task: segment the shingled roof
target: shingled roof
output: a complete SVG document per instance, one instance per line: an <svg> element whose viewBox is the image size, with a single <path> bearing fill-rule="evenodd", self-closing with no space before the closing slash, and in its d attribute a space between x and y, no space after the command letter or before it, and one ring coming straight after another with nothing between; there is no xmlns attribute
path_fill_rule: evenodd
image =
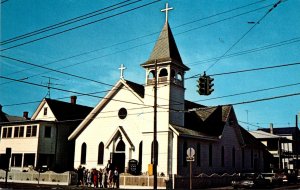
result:
<svg viewBox="0 0 300 190"><path fill-rule="evenodd" d="M193 130L198 131L209 136L219 136L223 133L223 129L228 118L228 115L231 108L231 106L226 106L208 107L200 106L199 104L200 108L199 108L195 111L187 112L185 115L185 127L190 129Z"/></svg>
<svg viewBox="0 0 300 190"><path fill-rule="evenodd" d="M144 86L133 82L131 81L125 80L127 85L134 90L134 92L138 94L141 98L144 98Z"/></svg>
<svg viewBox="0 0 300 190"><path fill-rule="evenodd" d="M47 98L45 98L45 100L49 106L55 116L58 121L62 121L79 119L84 119L90 112L93 108L86 106L75 104L70 103L56 100Z"/></svg>
<svg viewBox="0 0 300 190"><path fill-rule="evenodd" d="M150 56L150 57L142 66L152 65L156 62L154 61L157 60L157 63L168 61L170 61L175 64L185 69L185 70L189 70L189 68L183 64L182 60L177 47L174 37L170 28L168 22L166 22L154 47Z"/></svg>

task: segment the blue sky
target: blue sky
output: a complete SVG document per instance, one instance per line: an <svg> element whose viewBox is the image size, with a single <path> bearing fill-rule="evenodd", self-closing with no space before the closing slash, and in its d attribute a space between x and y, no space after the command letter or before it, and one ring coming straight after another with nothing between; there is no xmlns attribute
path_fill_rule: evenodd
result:
<svg viewBox="0 0 300 190"><path fill-rule="evenodd" d="M256 71L224 75L215 75L227 72L295 63L299 62L300 58L300 0L288 0L281 3L264 17L265 15L277 1L271 0L260 1L252 0L219 0L215 1L201 0L168 0L169 6L174 8L169 14L169 23L175 37L176 42L183 61L191 69L185 74L186 78L205 72L209 75L214 75L214 92L209 96L201 96L196 92L197 78L186 79L185 83L186 91L186 99L209 106L230 104L290 94L299 93L300 83L300 65L296 65ZM113 85L119 80L120 73L118 69L122 63L126 66L125 79L143 84L145 80L145 72L139 65L147 61L165 21L165 14L159 11L165 7L166 1L142 0L115 1L93 0L8 0L1 3L1 42L60 22L120 3L123 7L59 28L14 42L1 45L1 55L11 57L28 62L73 74ZM243 127L254 130L258 127L268 127L270 123L274 123L274 127L295 126L295 117L300 111L300 96L290 96L288 97L247 104L240 104L234 106L238 119ZM84 93L99 92L109 90L112 86L105 85L60 74L4 58L0 58L0 75L16 79L29 78L23 81L46 85L48 81L47 76L52 78L53 87ZM21 103L40 101L47 95L47 88L40 87L7 80L2 78L0 82L0 103L3 107L3 111L12 115L22 115L23 111L28 111L31 116L39 103L13 105ZM10 49L7 48L91 22L99 21L76 29ZM79 96L78 103L83 105L94 106L99 102L99 98ZM53 99L70 96L75 94L51 89L51 95ZM223 98L218 97L279 86L285 87ZM208 59L224 56L219 60L214 62ZM248 50L257 50L250 53L240 53ZM104 97L105 93L100 93L96 95ZM239 55L226 57L235 53ZM251 125L242 123L248 121ZM69 101L67 97L62 101ZM133 4L125 6L128 2ZM207 98L218 98L211 100Z"/></svg>

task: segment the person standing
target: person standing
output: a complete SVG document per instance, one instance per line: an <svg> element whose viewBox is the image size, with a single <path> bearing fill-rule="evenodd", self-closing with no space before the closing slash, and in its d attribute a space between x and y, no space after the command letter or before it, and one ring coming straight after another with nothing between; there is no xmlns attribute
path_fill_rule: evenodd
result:
<svg viewBox="0 0 300 190"><path fill-rule="evenodd" d="M83 185L84 183L83 177L84 173L84 170L80 164L77 170L78 178L78 179L77 185Z"/></svg>
<svg viewBox="0 0 300 190"><path fill-rule="evenodd" d="M119 188L119 172L117 167L116 167L113 174L113 189L114 187Z"/></svg>

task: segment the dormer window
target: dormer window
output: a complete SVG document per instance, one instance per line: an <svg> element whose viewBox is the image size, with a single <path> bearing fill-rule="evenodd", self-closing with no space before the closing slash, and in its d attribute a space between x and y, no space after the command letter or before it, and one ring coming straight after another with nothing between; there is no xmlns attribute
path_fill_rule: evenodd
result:
<svg viewBox="0 0 300 190"><path fill-rule="evenodd" d="M47 107L45 107L44 110L44 115L47 115Z"/></svg>

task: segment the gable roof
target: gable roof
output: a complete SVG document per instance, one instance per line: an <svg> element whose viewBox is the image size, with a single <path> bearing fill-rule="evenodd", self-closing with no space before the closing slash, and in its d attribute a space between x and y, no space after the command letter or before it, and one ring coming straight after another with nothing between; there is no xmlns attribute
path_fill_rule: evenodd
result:
<svg viewBox="0 0 300 190"><path fill-rule="evenodd" d="M55 116L57 120L57 121L61 121L79 119L84 119L92 109L91 107L75 104L70 103L47 98L45 98L45 100L49 106Z"/></svg>
<svg viewBox="0 0 300 190"><path fill-rule="evenodd" d="M202 133L209 136L213 136L217 137L221 135L223 131L225 124L229 118L229 114L231 110L232 106L226 106L206 107L198 104L198 109L197 107L196 111L192 111L185 113L185 117L184 126L189 129L201 132ZM193 104L189 103L186 107L186 110L191 109L187 107Z"/></svg>
<svg viewBox="0 0 300 190"><path fill-rule="evenodd" d="M169 25L168 22L166 22L154 47L150 56L150 58L141 66L153 65L156 59L159 64L159 62L163 62L170 61L186 70L189 70L189 68L183 64L182 60L177 47L175 40Z"/></svg>
<svg viewBox="0 0 300 190"><path fill-rule="evenodd" d="M133 150L135 150L135 146L134 145L130 139L128 135L122 126L119 126L111 136L107 143L105 145L106 148L108 148L115 138L120 137L118 136L125 137L126 141L130 144L130 148Z"/></svg>
<svg viewBox="0 0 300 190"><path fill-rule="evenodd" d="M143 102L144 92L144 86L138 84L127 80L122 79L121 78L109 92L96 106L87 116L73 132L68 138L70 140L72 140L78 137L81 133L94 119L101 111L112 99L124 85L128 90L129 90L142 102Z"/></svg>
<svg viewBox="0 0 300 190"><path fill-rule="evenodd" d="M91 107L71 103L47 98L44 98L33 115L32 120L36 120L35 119L40 112L44 105L47 103L48 105L55 117L56 121L60 121L77 120L81 120L85 118L93 108Z"/></svg>

